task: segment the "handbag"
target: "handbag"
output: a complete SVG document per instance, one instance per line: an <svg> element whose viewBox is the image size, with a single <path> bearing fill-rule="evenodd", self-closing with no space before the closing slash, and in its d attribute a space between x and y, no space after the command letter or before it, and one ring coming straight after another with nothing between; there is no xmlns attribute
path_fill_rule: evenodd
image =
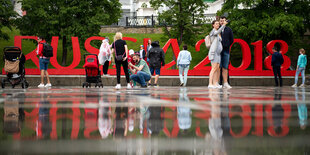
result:
<svg viewBox="0 0 310 155"><path fill-rule="evenodd" d="M20 62L19 60L13 61L5 60L5 64L4 68L5 72L10 73L18 73L19 69L19 62Z"/></svg>
<svg viewBox="0 0 310 155"><path fill-rule="evenodd" d="M10 61L5 59L4 71L8 73L18 73L19 71L19 65L21 56L20 54L20 58L19 56L16 61Z"/></svg>
<svg viewBox="0 0 310 155"><path fill-rule="evenodd" d="M123 59L123 57L126 52L125 51L123 55L117 55L116 49L116 45L114 41L115 52L115 56L117 57L115 57L117 61L122 61Z"/></svg>

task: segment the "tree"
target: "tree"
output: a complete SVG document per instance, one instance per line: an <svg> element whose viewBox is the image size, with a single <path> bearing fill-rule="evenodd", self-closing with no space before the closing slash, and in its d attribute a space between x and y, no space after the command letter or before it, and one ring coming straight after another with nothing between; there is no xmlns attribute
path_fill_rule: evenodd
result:
<svg viewBox="0 0 310 155"><path fill-rule="evenodd" d="M233 30L236 36L250 42L253 42L258 40L262 40L265 42L276 39L280 39L285 41L290 44L297 40L301 38L306 31L307 28L310 28L310 12L305 10L310 10L310 4L309 0L229 0L225 2L221 11L219 14L228 13L231 21L230 26ZM240 8L241 5L244 8Z"/></svg>
<svg viewBox="0 0 310 155"><path fill-rule="evenodd" d="M36 35L43 36L49 40L53 36L58 36L62 38L63 46L63 50L62 65L66 65L67 54L67 50L68 42L67 38L74 36L81 38L87 38L99 34L101 25L109 25L118 21L121 12L120 7L121 5L118 0L82 0L78 1L74 0L22 0L22 7L28 14L24 16L18 21L18 27L23 35Z"/></svg>
<svg viewBox="0 0 310 155"><path fill-rule="evenodd" d="M169 8L165 11L159 13L159 18L163 24L163 30L166 36L170 38L177 38L179 45L181 45L183 41L188 44L193 44L197 41L196 39L198 34L202 32L202 27L200 26L204 21L204 11L208 8L202 0L151 0L150 3L152 7L156 10L160 10L161 7L165 6ZM171 29L167 28L171 25Z"/></svg>
<svg viewBox="0 0 310 155"><path fill-rule="evenodd" d="M17 13L14 10L13 4L12 4L11 0L1 0L0 3L1 3L0 8L0 39L3 39L8 40L9 38L9 37L6 33L2 32L3 27L8 27L9 29L13 28L10 26L12 26L14 19L14 17L17 17Z"/></svg>

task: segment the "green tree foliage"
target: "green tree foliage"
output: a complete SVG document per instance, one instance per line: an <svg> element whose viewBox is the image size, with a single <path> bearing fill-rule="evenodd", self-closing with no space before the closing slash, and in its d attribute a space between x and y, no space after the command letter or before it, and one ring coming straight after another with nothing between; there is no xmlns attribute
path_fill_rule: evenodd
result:
<svg viewBox="0 0 310 155"><path fill-rule="evenodd" d="M180 46L183 41L188 44L194 44L197 40L197 35L203 31L203 28L199 26L204 23L204 11L208 8L202 0L151 0L150 3L152 7L156 10L160 10L160 7L166 6L170 9L159 13L159 18L164 25L163 30L165 34L168 38L177 38ZM171 29L167 28L171 25Z"/></svg>
<svg viewBox="0 0 310 155"><path fill-rule="evenodd" d="M121 9L120 10L121 5L118 0L22 0L22 8L28 13L18 20L18 27L23 35L34 35L43 36L49 40L50 40L52 36L58 36L62 39L63 43L63 57L62 64L65 65L67 57L67 42L70 42L68 38L72 36L79 37L80 40L82 40L92 36L96 36L99 34L101 25L109 25L113 23L117 22L120 17Z"/></svg>
<svg viewBox="0 0 310 155"><path fill-rule="evenodd" d="M0 3L1 4L0 7L0 39L3 39L8 40L9 38L8 34L7 34L3 32L2 33L3 27L7 27L11 29L13 27L11 27L13 23L14 19L14 17L17 17L17 13L14 10L13 4L12 4L11 0L1 0Z"/></svg>
<svg viewBox="0 0 310 155"><path fill-rule="evenodd" d="M263 40L265 43L271 40L280 39L285 41L290 44L297 40L301 38L306 31L306 29L310 27L310 15L310 11L309 0L227 0L224 4L223 8L219 14L228 13L231 21L229 26L233 29L235 37L241 38L249 42L253 42L259 40Z"/></svg>

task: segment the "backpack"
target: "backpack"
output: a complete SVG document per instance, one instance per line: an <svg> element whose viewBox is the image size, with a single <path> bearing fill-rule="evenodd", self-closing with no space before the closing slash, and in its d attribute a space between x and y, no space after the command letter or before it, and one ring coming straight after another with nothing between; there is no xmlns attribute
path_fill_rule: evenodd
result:
<svg viewBox="0 0 310 155"><path fill-rule="evenodd" d="M205 43L207 48L211 48L210 47L212 43L210 35L207 35L205 38Z"/></svg>
<svg viewBox="0 0 310 155"><path fill-rule="evenodd" d="M50 45L46 43L42 43L43 45L43 56L46 57L53 57L53 47Z"/></svg>

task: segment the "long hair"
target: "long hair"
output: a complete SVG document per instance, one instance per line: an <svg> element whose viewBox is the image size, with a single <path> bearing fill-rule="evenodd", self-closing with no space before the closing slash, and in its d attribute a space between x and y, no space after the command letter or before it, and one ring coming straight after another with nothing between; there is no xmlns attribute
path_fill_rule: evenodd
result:
<svg viewBox="0 0 310 155"><path fill-rule="evenodd" d="M121 32L117 32L114 37L114 41L121 39L122 39L122 33Z"/></svg>

